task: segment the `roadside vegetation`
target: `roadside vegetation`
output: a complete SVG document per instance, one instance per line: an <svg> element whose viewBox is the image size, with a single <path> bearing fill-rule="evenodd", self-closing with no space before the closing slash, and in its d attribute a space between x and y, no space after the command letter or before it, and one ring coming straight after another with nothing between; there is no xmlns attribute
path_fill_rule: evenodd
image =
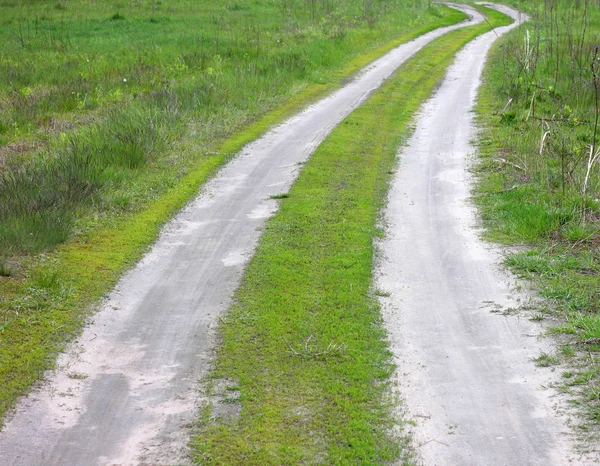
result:
<svg viewBox="0 0 600 466"><path fill-rule="evenodd" d="M213 370L205 385L210 400L203 409L192 444L196 463L261 465L292 464L386 464L397 461L411 463L410 448L402 435L401 423L391 412L398 405L389 382L394 368L372 282L373 239L381 234L376 225L397 160L396 153L411 131L412 116L438 83L457 51L467 42L490 29L489 23L453 31L424 48L362 106L345 119L313 154L288 194L280 196L280 210L268 221L256 253L246 269L245 279L235 295L235 303L218 328L221 339ZM490 23L496 26L510 23L510 18L486 9Z"/></svg>
<svg viewBox="0 0 600 466"><path fill-rule="evenodd" d="M341 84L342 80L394 46L434 28L461 21L464 15L424 0L337 1L262 1L242 0L182 2L173 0L133 2L23 1L0 0L0 292L0 419L53 362L57 351L76 334L91 309L156 238L162 224L196 194L201 184L242 147L291 113Z"/></svg>
<svg viewBox="0 0 600 466"><path fill-rule="evenodd" d="M600 126L600 5L597 0L506 1L531 15L531 21L501 39L493 50L485 72L485 82L479 99L478 110L482 130L477 197L489 238L516 247L506 260L507 265L519 275L531 278L544 299L543 309L531 318L547 319L552 323L549 332L560 336L556 354L541 354L538 363L542 365L562 364L563 383L558 387L572 394L572 402L579 407L585 419L583 428L597 429L600 424Z"/></svg>

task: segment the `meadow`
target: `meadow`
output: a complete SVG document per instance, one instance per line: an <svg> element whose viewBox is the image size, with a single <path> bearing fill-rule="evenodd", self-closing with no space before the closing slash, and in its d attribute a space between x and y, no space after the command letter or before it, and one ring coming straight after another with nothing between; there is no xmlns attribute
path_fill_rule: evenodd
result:
<svg viewBox="0 0 600 466"><path fill-rule="evenodd" d="M198 192L203 183L245 144L288 116L339 86L356 71L391 48L436 27L459 21L463 16L424 0L336 1L265 0L211 1L6 1L0 1L0 241L0 417L53 364L57 352L74 336L94 307L127 268L134 265L157 236L163 224Z"/></svg>
<svg viewBox="0 0 600 466"><path fill-rule="evenodd" d="M530 278L544 300L531 318L550 321L550 333L560 335L557 352L550 354L542 353L537 361L539 365L560 367L564 382L557 388L571 393L573 404L580 407L585 419L582 428L591 429L600 422L600 372L597 361L600 349L600 93L600 4L597 0L506 1L532 16L531 21L499 41L488 62L478 110L482 130L480 144L482 158L477 169L479 180L477 196L488 238L512 246L505 263L519 275Z"/></svg>
<svg viewBox="0 0 600 466"><path fill-rule="evenodd" d="M388 1L372 2L301 2L297 1L195 2L45 2L3 2L0 26L0 90L0 159L3 166L0 182L0 248L3 254L41 252L65 241L85 226L88 215L112 215L137 209L140 204L169 188L185 170L217 149L214 144L301 91L306 85L323 83L360 50L391 39L405 29L436 17L419 2Z"/></svg>

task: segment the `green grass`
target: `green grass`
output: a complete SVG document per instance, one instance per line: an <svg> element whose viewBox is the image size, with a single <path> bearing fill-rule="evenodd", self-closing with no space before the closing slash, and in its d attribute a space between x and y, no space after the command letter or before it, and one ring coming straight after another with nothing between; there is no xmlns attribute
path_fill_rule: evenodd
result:
<svg viewBox="0 0 600 466"><path fill-rule="evenodd" d="M421 0L408 4L385 0L368 6L359 1L301 2L290 9L282 2L243 0L236 2L167 2L134 3L126 7L109 1L96 6L82 1L63 3L58 9L55 2L4 2L0 4L0 39L3 44L0 63L0 158L6 159L0 183L0 199L16 193L0 210L0 248L22 253L35 253L53 248L84 227L89 217L111 215L140 209L147 200L168 189L190 169L215 152L224 139L291 98L305 93L310 85L328 86L358 53L374 49L399 36L410 36L460 17L438 7L430 9Z"/></svg>
<svg viewBox="0 0 600 466"><path fill-rule="evenodd" d="M247 87L242 100L228 99L205 102L199 92L206 88L195 86L193 77L160 81L155 89L151 83L136 95L116 86L113 99L94 109L83 108L52 116L69 120L69 127L41 127L27 132L7 130L3 135L25 147L48 147L41 153L28 151L11 157L11 170L2 170L3 187L0 210L5 209L4 202L13 205L0 223L2 242L0 255L0 419L54 361L58 350L78 332L84 320L98 300L113 287L122 273L137 262L157 236L163 224L197 194L199 187L245 144L257 138L276 123L340 85L340 81L396 45L436 27L460 21L463 15L441 7L408 17L411 5L381 14L381 21L347 21L346 36L330 37L309 18L285 14L294 25L269 38L273 53L266 62L294 46L276 42L294 37L306 61L315 56L316 65L308 75L281 79L281 87L268 94L259 86ZM13 14L0 15L4 25L11 21L14 29L0 28L0 34L18 34L18 15L34 18L43 15L59 29L61 15L71 7L73 27L91 14L90 24L81 27L87 34L71 35L71 44L84 59L87 47L97 47L98 66L110 76L110 62L118 66L123 46L137 64L132 42L143 56L144 44L157 53L166 50L155 63L166 66L173 52L184 53L184 37L197 35L196 22L212 22L193 8L216 9L228 20L234 21L229 15L250 15L254 8L277 8L275 3L242 1L225 5L217 2L161 2L172 18L163 29L170 47L153 44L152 15L145 26L116 29L112 2L95 5L78 3L26 3L0 2L1 13L13 8ZM21 58L37 69L62 56L55 42L40 41L22 48ZM227 88L238 85L234 66L239 62L221 53L223 71L218 77ZM141 14L136 8L151 8L151 4L134 4L118 13L125 17L115 22L123 26ZM264 26L259 20L280 28L280 20L267 15L247 20L259 29ZM34 79L63 79L50 70L36 74ZM9 58L21 45L14 43L2 51ZM148 42L129 40L137 34L147 34ZM294 73L293 68L277 65L275 71ZM314 54L330 53L325 63ZM209 35L211 47L216 47L215 37ZM79 50L75 45L77 40L85 41ZM205 73L200 82L215 75ZM64 79L70 82L68 66Z"/></svg>
<svg viewBox="0 0 600 466"><path fill-rule="evenodd" d="M372 283L373 238L381 234L376 224L400 145L410 133L413 114L436 86L457 51L472 38L490 29L486 23L448 34L422 50L363 105L341 123L311 157L287 197L282 199L278 213L269 220L233 305L220 326L221 342L207 389L214 399L201 412L197 435L192 442L196 463L264 465L275 464L384 464L399 460L410 462L410 450L398 430L401 423L391 412L395 404L390 378L394 368ZM223 398L232 401L222 387L235 387L238 409L223 415ZM507 18L497 13L489 13L494 24L506 24Z"/></svg>
<svg viewBox="0 0 600 466"><path fill-rule="evenodd" d="M591 65L600 35L600 13L595 2L539 1L508 2L528 12L532 18L531 22L507 35L498 42L492 51L478 105L478 112L482 128L477 200L490 240L528 246L507 258L506 263L515 272L532 280L546 301L545 313L562 322L550 332L568 334L574 354L566 356L559 350L551 357L564 363L568 374L563 387L573 395L573 400L591 423L598 427L600 405L598 399L586 396L588 392L597 392L600 386L600 371L595 361L600 335L600 179L600 164L592 165L587 187L585 181L590 147L598 148L598 136L595 132L597 108L595 99L593 75Z"/></svg>

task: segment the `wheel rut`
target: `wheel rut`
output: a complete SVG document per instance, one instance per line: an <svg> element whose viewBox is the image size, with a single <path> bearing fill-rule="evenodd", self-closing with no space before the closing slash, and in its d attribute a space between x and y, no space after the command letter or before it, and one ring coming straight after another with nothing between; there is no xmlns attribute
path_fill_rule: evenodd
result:
<svg viewBox="0 0 600 466"><path fill-rule="evenodd" d="M520 307L527 298L515 290L515 281L501 269L501 252L479 240L475 212L469 201L471 180L468 169L468 157L474 150L470 143L475 136L472 119L472 112L487 52L496 38L525 20L513 9L490 5L517 19L513 25L480 36L465 47L458 55L441 86L421 110L414 134L400 154L400 165L392 185L384 217L387 235L379 244L380 259L377 268L377 286L390 295L381 299L384 316L398 368L397 379L400 395L406 402L407 416L415 422L412 431L417 452L423 464L431 465L539 465L596 464L598 459L583 458L574 453L568 428L556 412L557 399L550 390L541 389L549 380L548 372L535 367L532 359L540 354L546 343L537 338L543 328L525 319L502 315Z"/></svg>
<svg viewBox="0 0 600 466"><path fill-rule="evenodd" d="M124 276L77 340L59 357L57 370L47 376L46 381L19 402L16 411L0 434L0 465L19 465L58 464L62 465L181 464L186 462L188 431L184 428L195 420L198 397L198 381L206 374L215 344L214 328L219 315L230 306L232 294L240 282L244 267L252 254L266 219L276 211L277 203L270 196L286 192L298 174L299 167L337 124L355 108L405 61L432 40L452 30L483 21L481 15L469 7L457 7L472 14L471 21L433 31L395 49L366 68L349 84L268 133L245 148L205 186L200 195L169 223L152 249L136 267Z"/></svg>

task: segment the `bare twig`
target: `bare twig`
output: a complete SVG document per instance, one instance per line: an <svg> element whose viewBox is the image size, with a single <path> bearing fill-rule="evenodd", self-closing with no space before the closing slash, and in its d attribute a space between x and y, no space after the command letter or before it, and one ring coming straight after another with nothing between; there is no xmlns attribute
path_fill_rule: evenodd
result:
<svg viewBox="0 0 600 466"><path fill-rule="evenodd" d="M585 177L583 189L583 194L585 194L587 190L589 181L590 174L593 166L600 156L600 147L594 154L594 146L593 143L590 147L590 151L587 164L586 176Z"/></svg>
<svg viewBox="0 0 600 466"><path fill-rule="evenodd" d="M585 237L577 241L571 246L571 250L572 250L588 241L594 237L597 233L595 232L593 232L591 233Z"/></svg>
<svg viewBox="0 0 600 466"><path fill-rule="evenodd" d="M570 119L568 118L545 117L540 117L532 116L533 119L539 120L543 122L561 122L570 121Z"/></svg>
<svg viewBox="0 0 600 466"><path fill-rule="evenodd" d="M597 367L596 362L592 354L588 350L588 354L590 359L592 363L592 365L597 371Z"/></svg>
<svg viewBox="0 0 600 466"><path fill-rule="evenodd" d="M419 448L432 442L435 442L441 444L445 446L449 446L448 444L438 440L436 439L443 434L439 434L433 438L422 443L416 446Z"/></svg>
<svg viewBox="0 0 600 466"><path fill-rule="evenodd" d="M530 106L526 120L526 123L532 115L532 112L534 108L534 104L536 95L536 93L534 90L531 101ZM535 115L533 111L533 116L535 119Z"/></svg>
<svg viewBox="0 0 600 466"><path fill-rule="evenodd" d="M508 108L513 101L513 98L509 98L509 99L505 106L500 113L500 114L504 114L504 113Z"/></svg>
<svg viewBox="0 0 600 466"><path fill-rule="evenodd" d="M595 119L593 136L588 159L587 168L583 189L583 195L587 191L590 173L593 166L596 161L600 156L600 150L596 147L597 139L598 125L600 116L599 97L598 75L597 70L600 59L599 57L600 45L596 45L594 52L594 56L590 66L593 78L592 80L594 89L595 107Z"/></svg>
<svg viewBox="0 0 600 466"><path fill-rule="evenodd" d="M599 344L600 342L600 338L591 338L580 342L580 344L586 345L595 344Z"/></svg>
<svg viewBox="0 0 600 466"><path fill-rule="evenodd" d="M342 353L346 348L346 343L338 344L330 342L326 348L320 351L314 346L309 346L310 342L313 338L313 335L309 335L304 342L302 350L295 350L290 343L286 341L288 347L293 356L310 359L320 358L332 355L338 355Z"/></svg>
<svg viewBox="0 0 600 466"><path fill-rule="evenodd" d="M490 27L491 29L495 34L498 39L499 37L499 36L495 30L494 26L492 25L486 17L484 17L484 19Z"/></svg>
<svg viewBox="0 0 600 466"><path fill-rule="evenodd" d="M550 134L550 132L549 130L544 133L544 134L541 141L539 153L541 156L543 153L544 146L547 138Z"/></svg>
<svg viewBox="0 0 600 466"><path fill-rule="evenodd" d="M494 161L504 164L506 164L510 165L519 170L524 171L524 168L518 165L503 158L495 158Z"/></svg>

